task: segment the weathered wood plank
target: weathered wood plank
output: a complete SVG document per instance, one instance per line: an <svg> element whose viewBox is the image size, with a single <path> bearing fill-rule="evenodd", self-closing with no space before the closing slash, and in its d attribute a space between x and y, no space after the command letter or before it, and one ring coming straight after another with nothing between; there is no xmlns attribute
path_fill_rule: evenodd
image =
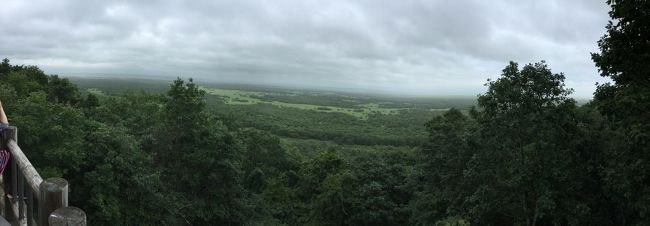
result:
<svg viewBox="0 0 650 226"><path fill-rule="evenodd" d="M60 208L68 206L68 183L65 179L61 178L48 178L47 180L43 181L39 187L40 195L38 213L40 226L49 226L48 220L48 216L56 210Z"/></svg>
<svg viewBox="0 0 650 226"><path fill-rule="evenodd" d="M29 188L33 191L39 191L39 187L43 180L40 175L35 168L27 158L22 151L18 145L15 140L9 140L7 144L8 149L11 153L11 158L13 158L17 165L18 171L22 173L24 177L25 182L28 184ZM40 194L37 192L34 193L36 199L40 201Z"/></svg>
<svg viewBox="0 0 650 226"><path fill-rule="evenodd" d="M13 193L11 199L5 199L4 194L0 199L0 205L5 200L4 214L15 216L16 222L13 224L24 225L33 223L33 200L35 197L38 201L38 225L44 226L48 226L50 221L57 222L65 222L65 224L53 224L56 225L86 225L86 216L84 212L77 208L60 210L64 212L58 214L50 215L55 211L68 205L68 182L62 178L52 178L44 180L22 151L17 142L17 130L14 126L2 131L3 138L0 142L11 152L11 162L15 164L11 173L17 175L8 180L0 175L0 184L3 184L4 189L0 189L0 194L10 191ZM28 209L25 216L18 216L20 212L24 213L25 206ZM17 188L26 193L20 192L20 198L17 197ZM15 180L20 178L20 184ZM26 194L27 200L22 197ZM27 187L21 186L27 183ZM7 183L10 179L12 183Z"/></svg>
<svg viewBox="0 0 650 226"><path fill-rule="evenodd" d="M10 204L12 209L13 213L12 212L14 218L19 226L26 226L27 224L27 219L25 218L19 219L18 212L19 214L19 206L17 202L13 202Z"/></svg>
<svg viewBox="0 0 650 226"><path fill-rule="evenodd" d="M86 215L84 211L76 207L65 207L55 210L49 217L49 226L86 226Z"/></svg>

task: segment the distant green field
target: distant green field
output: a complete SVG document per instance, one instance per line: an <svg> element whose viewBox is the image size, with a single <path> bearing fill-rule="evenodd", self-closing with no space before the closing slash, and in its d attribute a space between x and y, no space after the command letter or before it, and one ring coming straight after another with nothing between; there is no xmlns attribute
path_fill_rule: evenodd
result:
<svg viewBox="0 0 650 226"><path fill-rule="evenodd" d="M453 107L466 111L477 102L475 97L410 97L325 91L244 85L199 83L200 88L206 92L207 110L223 119L225 123L265 130L282 137L285 145L293 146L306 152L310 152L332 146L338 149L352 150L369 149L408 149L412 146L417 146L426 140L427 134L424 125L427 121ZM70 78L82 91L102 96L115 96L129 90L136 91L141 90L149 92L163 93L168 90L172 81L157 79L97 78L70 77Z"/></svg>
<svg viewBox="0 0 650 226"><path fill-rule="evenodd" d="M155 92L159 93L164 92L169 89L171 81L156 79L135 79L117 78L95 77L68 77L73 83L77 85L80 90L97 94L114 95L118 95L128 90L142 90L148 92Z"/></svg>
<svg viewBox="0 0 650 226"><path fill-rule="evenodd" d="M390 114L398 114L400 110L404 110L409 108L394 108L384 107L376 103L359 104L353 107L345 107L298 103L291 103L272 100L264 99L264 95L268 95L268 93L255 91L235 90L208 87L202 86L201 89L206 91L206 93L224 97L227 104L246 105L258 104L263 103L281 107L285 107L306 110L312 110L322 112L334 112L347 114L366 120L371 113ZM298 94L283 94L286 95L300 95ZM430 109L433 110L447 110L445 109Z"/></svg>

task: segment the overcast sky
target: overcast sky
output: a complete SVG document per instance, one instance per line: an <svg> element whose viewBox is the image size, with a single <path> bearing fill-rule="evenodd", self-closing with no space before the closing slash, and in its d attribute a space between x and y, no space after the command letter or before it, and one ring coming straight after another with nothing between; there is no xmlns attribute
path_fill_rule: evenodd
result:
<svg viewBox="0 0 650 226"><path fill-rule="evenodd" d="M170 76L193 77L199 81L258 83L307 87L369 90L396 93L426 95L450 94L455 95L474 95L485 90L483 86L487 78L496 78L511 59L522 64L546 60L553 72L565 72L567 85L575 89L577 97L591 97L597 82L607 81L599 76L588 53L598 51L596 42L605 32L608 7L603 0L552 0L522 1L518 0L462 1L434 0L426 1L394 0L322 1L300 0L221 1L211 0L176 1L129 1L3 0L0 4L0 57L10 58L13 63L38 65L48 73L69 74L114 74L148 76Z"/></svg>

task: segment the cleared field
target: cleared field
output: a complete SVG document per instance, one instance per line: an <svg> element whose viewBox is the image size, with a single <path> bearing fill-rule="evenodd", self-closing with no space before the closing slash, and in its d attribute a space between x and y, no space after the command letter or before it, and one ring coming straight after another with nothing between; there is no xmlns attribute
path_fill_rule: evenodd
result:
<svg viewBox="0 0 650 226"><path fill-rule="evenodd" d="M432 118L453 107L465 112L475 104L475 99L459 96L417 97L394 96L375 94L367 94L257 86L207 83L196 82L206 93L207 111L215 115L233 127L250 127L270 132L281 137L294 139L287 143L303 151L320 150L328 144L351 145L357 146L334 147L338 149L356 150L365 146L390 149L419 146L427 139L426 122ZM107 78L83 78L71 78L83 91L103 97L118 95L130 90L164 93L169 89L172 80Z"/></svg>
<svg viewBox="0 0 650 226"><path fill-rule="evenodd" d="M103 91L97 88L89 88L84 90L87 91L85 92L91 93L98 96L106 96L106 93Z"/></svg>
<svg viewBox="0 0 650 226"><path fill-rule="evenodd" d="M476 96L446 96L412 97L377 94L366 94L317 90L306 90L248 85L209 83L197 81L201 88L209 94L221 97L229 104L248 105L260 103L268 103L278 106L315 110L325 112L339 112L357 116L375 112L385 114L394 114L401 110L408 109L422 109L435 111L448 109L452 107L465 110L472 106L476 105ZM148 92L163 93L167 91L172 80L158 79L128 78L96 77L67 77L85 91L101 95L118 95L128 90L140 90Z"/></svg>
<svg viewBox="0 0 650 226"><path fill-rule="evenodd" d="M304 93L281 93L283 94L264 92L226 89L201 86L200 88L208 94L223 97L223 99L226 104L237 105L270 104L275 106L293 108L305 110L312 110L322 112L342 113L354 116L360 119L367 120L370 114L399 114L401 110L407 110L412 108L393 108L382 106L382 104L376 103L362 103L356 104L350 107L344 107L312 104L298 103L291 103L273 100L269 100L266 96L270 95L276 95L295 96L304 95ZM341 101L348 101L356 99L352 96L342 96ZM440 109L428 109L432 111L444 111L449 109L447 108Z"/></svg>

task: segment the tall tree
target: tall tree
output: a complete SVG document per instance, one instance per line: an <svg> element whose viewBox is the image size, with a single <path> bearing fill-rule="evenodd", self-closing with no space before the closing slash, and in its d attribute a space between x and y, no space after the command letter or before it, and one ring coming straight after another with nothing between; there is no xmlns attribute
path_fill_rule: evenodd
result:
<svg viewBox="0 0 650 226"><path fill-rule="evenodd" d="M471 182L463 176L463 171L468 168L468 164L476 151L476 147L470 148L471 141L476 135L472 128L475 127L475 121L458 110L452 108L441 116L437 116L426 124L429 135L429 142L423 147L423 163L418 180L414 186L417 190L416 198L412 200L411 206L412 210L411 223L417 225L430 225L448 216L463 215L462 207L464 203L464 198L468 196L471 189L467 186Z"/></svg>
<svg viewBox="0 0 650 226"><path fill-rule="evenodd" d="M241 148L234 136L220 121L212 117L203 111L205 94L191 79L188 83L178 78L171 85L158 123L153 133L151 151L155 154L154 159L162 171L163 177L171 192L177 192L183 194L187 203L181 213L190 225L239 225L245 222L245 210L242 203L243 192L241 166Z"/></svg>
<svg viewBox="0 0 650 226"><path fill-rule="evenodd" d="M609 0L608 3L611 7L610 15L611 19L607 27L607 32L599 41L600 53L593 53L592 57L602 76L612 79L613 83L607 83L599 85L595 94L595 103L601 113L607 117L610 123L609 128L612 132L609 138L607 154L608 163L603 172L612 196L616 201L616 208L621 212L618 221L622 224L650 225L650 170L650 2L642 0Z"/></svg>
<svg viewBox="0 0 650 226"><path fill-rule="evenodd" d="M9 73L11 69L11 65L9 59L5 58L4 58L0 64L0 78L1 78L5 76Z"/></svg>
<svg viewBox="0 0 650 226"><path fill-rule="evenodd" d="M57 101L62 103L73 104L77 104L80 100L76 85L72 84L67 78L60 78L56 75L51 75L48 82L47 90L48 96L48 100L53 101Z"/></svg>
<svg viewBox="0 0 650 226"><path fill-rule="evenodd" d="M129 225L135 222L139 225L177 224L179 222L168 219L176 217L172 194L162 192L162 186L159 172L154 169L150 156L139 148L133 137L117 127L111 127L105 124L94 122L86 130L85 145L84 149L86 157L79 169L68 173L66 177L75 187L70 197L72 203L90 213L89 221L96 225Z"/></svg>
<svg viewBox="0 0 650 226"><path fill-rule="evenodd" d="M481 147L470 163L474 167L469 176L480 184L469 199L472 206L470 210L481 221L511 222L515 224L529 225L562 223L564 215L559 214L565 207L561 203L567 203L560 194L566 193L572 182L566 175L570 165L567 138L571 137L574 127L573 111L576 106L574 100L567 96L573 91L565 87L563 74L554 74L544 62L526 65L520 71L516 63L512 62L503 70L501 77L488 83L488 91L477 99L482 110L478 118Z"/></svg>
<svg viewBox="0 0 650 226"><path fill-rule="evenodd" d="M301 170L301 186L300 195L305 203L303 215L302 224L315 225L349 225L348 222L352 214L351 210L353 205L352 192L356 184L356 178L352 173L346 163L335 149L331 149L323 152L317 157L305 163Z"/></svg>

